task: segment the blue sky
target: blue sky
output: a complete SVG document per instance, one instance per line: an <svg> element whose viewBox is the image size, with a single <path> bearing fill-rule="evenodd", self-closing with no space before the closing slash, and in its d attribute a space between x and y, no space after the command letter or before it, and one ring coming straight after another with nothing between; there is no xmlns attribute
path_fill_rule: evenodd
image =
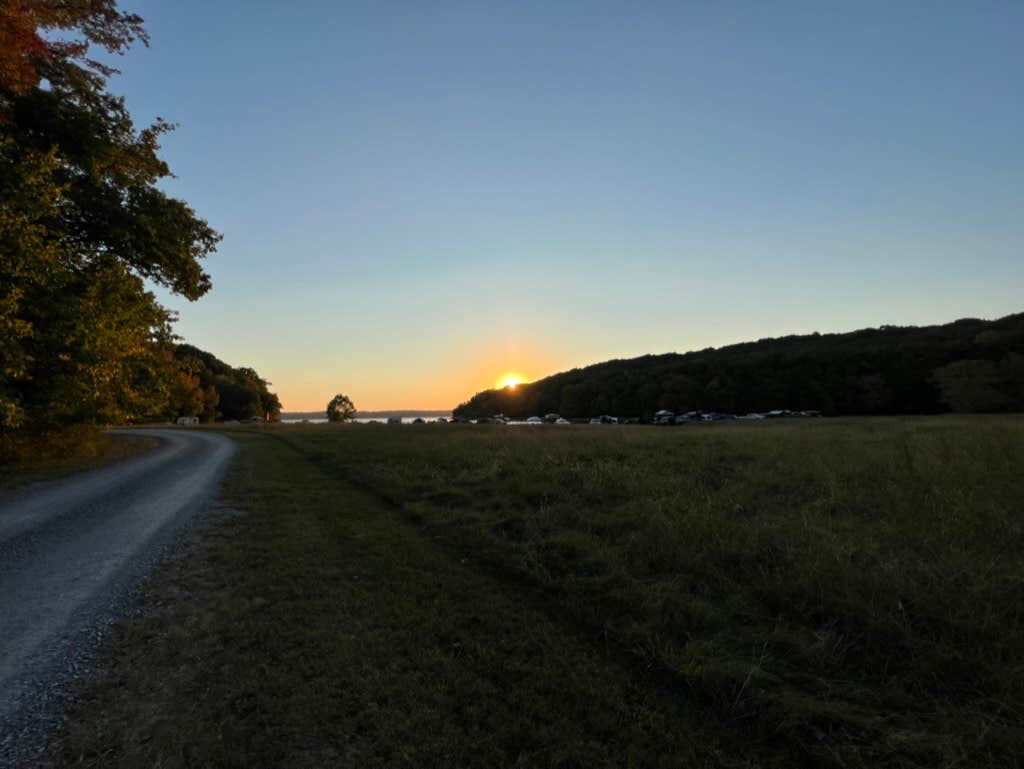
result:
<svg viewBox="0 0 1024 769"><path fill-rule="evenodd" d="M153 44L130 51L110 88L123 94L140 124L158 115L181 124L162 151L177 176L166 185L226 236L208 264L215 290L195 304L163 296L180 313L179 334L233 364L253 366L273 382L287 409L319 409L338 391L349 393L360 408L449 408L513 370L530 379L607 358L694 349L781 334L998 316L1024 310L1024 80L1024 3L828 3L374 2L141 0L121 4L145 17Z"/></svg>

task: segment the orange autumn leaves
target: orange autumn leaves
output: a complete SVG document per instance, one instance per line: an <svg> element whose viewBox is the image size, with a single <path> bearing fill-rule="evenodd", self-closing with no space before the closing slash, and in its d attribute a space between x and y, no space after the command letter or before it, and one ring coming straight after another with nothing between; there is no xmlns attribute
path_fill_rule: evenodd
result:
<svg viewBox="0 0 1024 769"><path fill-rule="evenodd" d="M56 58L76 61L104 77L113 73L112 68L86 58L90 45L98 45L113 53L119 53L135 40L148 41L139 16L118 11L114 0L6 0L0 4L0 91L12 95L23 94L38 85L43 75L42 66ZM60 40L47 39L47 33L57 31L63 33Z"/></svg>

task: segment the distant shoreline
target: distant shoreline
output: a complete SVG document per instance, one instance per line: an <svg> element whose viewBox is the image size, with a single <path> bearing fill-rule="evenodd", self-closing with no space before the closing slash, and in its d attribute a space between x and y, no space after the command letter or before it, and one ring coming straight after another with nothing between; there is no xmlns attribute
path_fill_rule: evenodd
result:
<svg viewBox="0 0 1024 769"><path fill-rule="evenodd" d="M433 416L451 416L452 410L402 410L380 411L357 411L354 418L373 418L406 417L411 418ZM321 411L299 412L281 412L281 420L326 419L326 409Z"/></svg>

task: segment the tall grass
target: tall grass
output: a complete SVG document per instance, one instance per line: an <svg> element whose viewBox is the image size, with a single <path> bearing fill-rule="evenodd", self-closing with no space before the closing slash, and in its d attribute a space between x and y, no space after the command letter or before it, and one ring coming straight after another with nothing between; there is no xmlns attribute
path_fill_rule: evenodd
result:
<svg viewBox="0 0 1024 769"><path fill-rule="evenodd" d="M110 435L93 425L79 425L64 428L41 431L14 431L0 432L0 490L9 490L31 483L67 474L117 460L154 447L159 442L152 438L140 436Z"/></svg>
<svg viewBox="0 0 1024 769"><path fill-rule="evenodd" d="M808 766L1014 766L1024 750L1024 418L944 417L695 426L677 429L615 427L519 428L464 426L293 428L277 436L323 469L345 478L394 505L409 524L513 586L536 587L552 610L629 661L656 684L713 710L746 741L784 747Z"/></svg>

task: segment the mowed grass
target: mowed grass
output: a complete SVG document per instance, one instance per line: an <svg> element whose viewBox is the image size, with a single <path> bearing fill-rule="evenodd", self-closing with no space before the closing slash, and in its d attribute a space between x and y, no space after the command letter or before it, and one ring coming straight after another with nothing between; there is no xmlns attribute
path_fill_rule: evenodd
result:
<svg viewBox="0 0 1024 769"><path fill-rule="evenodd" d="M188 556L169 565L147 595L148 613L116 629L104 672L85 689L56 754L62 764L193 766L656 766L1014 767L1024 754L1024 419L1013 416L783 422L685 427L311 426L233 432L244 448L228 482L228 503L247 512L212 523Z"/></svg>

